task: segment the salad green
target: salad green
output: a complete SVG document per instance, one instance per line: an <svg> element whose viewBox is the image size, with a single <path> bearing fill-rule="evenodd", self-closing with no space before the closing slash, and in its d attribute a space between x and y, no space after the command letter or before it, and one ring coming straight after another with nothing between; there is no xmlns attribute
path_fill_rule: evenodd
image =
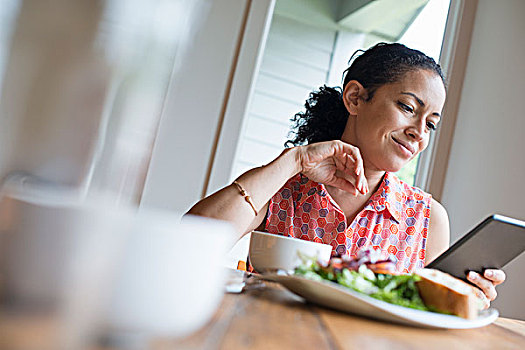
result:
<svg viewBox="0 0 525 350"><path fill-rule="evenodd" d="M355 270L344 267L340 269L329 266L323 266L314 259L302 257L303 263L295 269L295 274L314 280L321 281L329 280L351 289L368 295L374 298L398 305L415 309L427 311L436 311L426 307L420 296L416 283L422 278L414 274L397 275L389 274L375 273L364 264L361 265Z"/></svg>

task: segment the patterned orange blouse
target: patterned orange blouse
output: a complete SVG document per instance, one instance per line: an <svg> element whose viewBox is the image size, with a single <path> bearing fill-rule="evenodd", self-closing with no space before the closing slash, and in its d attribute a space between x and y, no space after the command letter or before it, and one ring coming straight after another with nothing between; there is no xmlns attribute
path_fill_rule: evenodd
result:
<svg viewBox="0 0 525 350"><path fill-rule="evenodd" d="M387 172L378 190L372 196L366 205L349 226L343 212L327 191L324 185L310 180L301 173L292 178L274 195L270 201L266 223L266 232L332 245L332 255L348 255L355 257L358 250L370 246L382 252L384 258L390 256L396 263L396 268L399 272L406 273L412 272L415 268L424 267L425 249L430 215L431 195L401 181L393 174Z"/></svg>

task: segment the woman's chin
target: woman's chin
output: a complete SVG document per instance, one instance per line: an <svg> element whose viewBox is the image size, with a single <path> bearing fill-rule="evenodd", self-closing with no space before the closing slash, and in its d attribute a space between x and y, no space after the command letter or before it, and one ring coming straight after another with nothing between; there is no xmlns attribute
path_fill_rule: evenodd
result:
<svg viewBox="0 0 525 350"><path fill-rule="evenodd" d="M396 173L402 169L408 162L399 162L401 163L390 164L384 167L384 171L390 172L392 173Z"/></svg>
<svg viewBox="0 0 525 350"><path fill-rule="evenodd" d="M371 167L376 169L376 170L389 172L391 173L395 173L399 171L408 164L411 159L407 159L394 156L393 156L389 158L391 159L385 160L387 159L382 159L376 162L371 162L368 164L369 166L373 164L375 164L376 165ZM367 165L364 167L367 168Z"/></svg>

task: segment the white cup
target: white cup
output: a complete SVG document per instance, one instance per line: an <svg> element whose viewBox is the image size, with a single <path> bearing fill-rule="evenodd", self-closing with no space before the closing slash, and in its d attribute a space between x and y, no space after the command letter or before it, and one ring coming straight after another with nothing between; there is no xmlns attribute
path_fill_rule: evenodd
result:
<svg viewBox="0 0 525 350"><path fill-rule="evenodd" d="M147 336L164 335L172 337L184 336L196 330L209 320L222 300L227 273L223 263L224 256L233 243L236 232L228 223L197 217L187 217L180 221L180 215L165 211L143 210L137 212L136 208L117 208L100 200L81 200L53 194L37 198L5 195L0 204L0 251L0 274L3 278L2 288L8 302L36 309L51 310L60 321L59 343L55 348L84 348L99 331L139 333Z"/></svg>
<svg viewBox="0 0 525 350"><path fill-rule="evenodd" d="M24 314L30 313L38 317L44 315L58 321L57 333L48 339L55 339L57 344L41 344L42 349L47 348L65 349L70 348L81 349L88 346L88 339L93 335L102 314L112 287L115 269L122 254L122 248L132 213L127 210L117 209L102 198L96 199L88 199L62 191L56 191L52 188L36 192L4 193L0 203L0 247L2 260L0 264L0 274L3 278L2 288L3 302L9 305L13 311L22 310Z"/></svg>
<svg viewBox="0 0 525 350"><path fill-rule="evenodd" d="M223 265L223 259L234 240L235 233L230 225L220 221L198 217L186 217L180 222L174 216L164 212L141 212L136 217L128 238L123 259L117 277L113 295L108 310L107 320L109 328L124 332L141 332L151 335L182 336L193 332L209 320L219 305L223 297L227 272Z"/></svg>
<svg viewBox="0 0 525 350"><path fill-rule="evenodd" d="M111 278L108 274L119 255L125 232L125 225L128 221L124 211L110 210L102 201L81 201L77 199L56 196L24 197L5 195L0 202L0 233L2 253L2 262L0 266L3 277L3 294L9 303L23 307L46 308L54 307L63 301L80 273L87 279L99 280L98 286L110 284ZM88 282L83 288L88 291L93 284Z"/></svg>

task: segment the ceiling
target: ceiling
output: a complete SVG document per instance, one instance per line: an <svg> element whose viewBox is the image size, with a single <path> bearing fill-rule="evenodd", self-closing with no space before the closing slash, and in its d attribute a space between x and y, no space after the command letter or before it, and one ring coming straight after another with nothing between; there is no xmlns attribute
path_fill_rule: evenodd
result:
<svg viewBox="0 0 525 350"><path fill-rule="evenodd" d="M405 32L426 5L429 0L276 0L275 13L309 24L341 30L346 30L373 34L391 41L397 41Z"/></svg>

